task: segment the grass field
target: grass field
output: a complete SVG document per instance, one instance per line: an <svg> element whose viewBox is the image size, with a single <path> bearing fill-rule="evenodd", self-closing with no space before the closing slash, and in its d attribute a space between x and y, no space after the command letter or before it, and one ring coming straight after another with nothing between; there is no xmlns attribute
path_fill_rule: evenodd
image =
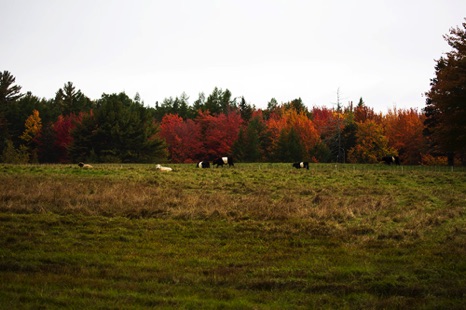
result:
<svg viewBox="0 0 466 310"><path fill-rule="evenodd" d="M391 167L378 165L313 165L310 170L296 170L289 164L236 164L236 168L198 169L191 165L169 165L175 169L170 173L158 172L153 165L96 165L89 171L73 165L0 165L0 309L46 308L102 309L117 308L248 309L464 309L466 304L466 170L458 168Z"/></svg>

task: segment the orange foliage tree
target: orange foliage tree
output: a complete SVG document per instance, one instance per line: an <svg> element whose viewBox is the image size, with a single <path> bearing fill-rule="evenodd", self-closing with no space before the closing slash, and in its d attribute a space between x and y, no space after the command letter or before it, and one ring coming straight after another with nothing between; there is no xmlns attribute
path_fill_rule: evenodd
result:
<svg viewBox="0 0 466 310"><path fill-rule="evenodd" d="M27 143L31 142L40 132L42 128L42 124L41 119L39 115L39 111L37 110L33 110L33 113L26 119L25 124L25 129L20 137L23 140Z"/></svg>
<svg viewBox="0 0 466 310"><path fill-rule="evenodd" d="M401 109L389 110L385 116L384 114L383 123L385 134L388 139L388 143L389 147L396 149L402 162L406 164L419 164L421 161L421 154L425 149L426 143L423 134L425 115L414 109L409 109L405 110Z"/></svg>
<svg viewBox="0 0 466 310"><path fill-rule="evenodd" d="M292 129L299 136L299 142L303 148L303 154L300 155L303 160L310 160L310 152L320 141L320 136L311 119L310 120L304 111L298 112L293 108L289 108L281 107L279 110L273 113L267 122L267 125L275 152L279 152L278 148L283 147L283 136L289 135Z"/></svg>
<svg viewBox="0 0 466 310"><path fill-rule="evenodd" d="M38 161L38 154L37 145L38 147L37 139L40 135L42 128L42 122L38 110L34 109L32 114L26 119L25 124L25 129L20 137L24 141L26 142L26 146L22 145L21 147L24 151L28 151L30 155L30 159L33 163Z"/></svg>

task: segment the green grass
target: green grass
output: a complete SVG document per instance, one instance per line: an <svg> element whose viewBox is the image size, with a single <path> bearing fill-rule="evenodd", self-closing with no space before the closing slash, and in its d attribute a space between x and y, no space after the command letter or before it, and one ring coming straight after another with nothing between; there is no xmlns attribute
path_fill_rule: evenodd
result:
<svg viewBox="0 0 466 310"><path fill-rule="evenodd" d="M0 308L84 308L287 309L339 308L358 309L440 309L464 309L466 289L466 172L462 170L425 170L407 167L313 165L310 170L296 170L285 164L236 164L235 168L197 169L192 165L171 165L175 170L171 173L160 173L150 165L97 165L91 170L83 170L71 165L0 165Z"/></svg>

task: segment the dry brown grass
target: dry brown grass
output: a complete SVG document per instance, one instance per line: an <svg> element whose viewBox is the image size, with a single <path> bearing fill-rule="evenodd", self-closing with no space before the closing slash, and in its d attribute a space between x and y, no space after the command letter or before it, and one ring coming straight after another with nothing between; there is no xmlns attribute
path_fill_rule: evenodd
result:
<svg viewBox="0 0 466 310"><path fill-rule="evenodd" d="M247 219L270 220L303 219L319 222L323 221L335 226L345 223L373 229L384 226L389 222L408 231L445 222L452 218L464 216L466 190L460 186L465 178L465 173L398 172L394 170L368 171L352 169L342 170L332 170L296 171L284 166L269 166L264 169L251 165L233 169L199 169L184 165L176 166L172 174L159 174L153 167L137 166L105 165L86 171L66 166L54 166L50 168L24 167L12 174L13 167L3 167L4 173L0 173L0 211L18 213L50 213L63 214L76 213L90 215L117 216L133 218L145 218L222 219L230 220Z"/></svg>
<svg viewBox="0 0 466 310"><path fill-rule="evenodd" d="M342 196L324 189L297 193L286 188L275 192L265 189L250 190L248 194L237 193L237 189L228 192L220 190L206 191L199 189L165 186L144 181L140 182L120 180L92 178L81 179L67 176L62 178L29 176L4 179L0 199L0 210L4 212L25 213L54 213L61 214L76 213L89 215L120 216L135 218L140 217L167 217L193 219L211 218L240 219L251 218L269 220L289 219L293 218L344 221L367 216L382 209L393 208L395 201L389 195L375 196Z"/></svg>

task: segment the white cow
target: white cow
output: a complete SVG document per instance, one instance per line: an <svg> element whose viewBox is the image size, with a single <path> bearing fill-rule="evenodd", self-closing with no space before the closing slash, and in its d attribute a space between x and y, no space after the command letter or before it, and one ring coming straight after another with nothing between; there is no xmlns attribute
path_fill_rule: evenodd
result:
<svg viewBox="0 0 466 310"><path fill-rule="evenodd" d="M174 170L172 168L168 167L160 166L162 165L158 164L156 165L156 169L157 169L161 171L166 171L166 172Z"/></svg>

